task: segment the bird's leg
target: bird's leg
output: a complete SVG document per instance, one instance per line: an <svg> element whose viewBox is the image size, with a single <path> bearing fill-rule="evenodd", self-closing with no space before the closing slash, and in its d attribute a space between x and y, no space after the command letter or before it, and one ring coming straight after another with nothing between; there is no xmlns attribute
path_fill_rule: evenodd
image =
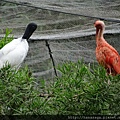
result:
<svg viewBox="0 0 120 120"><path fill-rule="evenodd" d="M108 85L110 85L110 83L111 83L109 79L108 80Z"/></svg>
<svg viewBox="0 0 120 120"><path fill-rule="evenodd" d="M109 66L108 70L109 68L109 75L112 75L111 68Z"/></svg>
<svg viewBox="0 0 120 120"><path fill-rule="evenodd" d="M112 70L110 66L108 64L107 68L108 66L107 71L107 73L110 75L112 75ZM110 85L110 81L109 78L107 83L109 84L107 85Z"/></svg>

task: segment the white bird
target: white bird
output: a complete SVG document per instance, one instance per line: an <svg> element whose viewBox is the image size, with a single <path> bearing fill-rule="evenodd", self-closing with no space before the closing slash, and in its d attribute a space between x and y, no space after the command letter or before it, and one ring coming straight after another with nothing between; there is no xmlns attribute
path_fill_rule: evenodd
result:
<svg viewBox="0 0 120 120"><path fill-rule="evenodd" d="M6 64L10 64L11 67L19 68L21 64L24 60L27 55L29 47L27 40L29 39L35 30L36 30L37 26L35 23L32 23L28 24L28 25L25 31L23 36L20 38L12 40L11 42L7 44L1 49L0 50L0 68L3 68Z"/></svg>

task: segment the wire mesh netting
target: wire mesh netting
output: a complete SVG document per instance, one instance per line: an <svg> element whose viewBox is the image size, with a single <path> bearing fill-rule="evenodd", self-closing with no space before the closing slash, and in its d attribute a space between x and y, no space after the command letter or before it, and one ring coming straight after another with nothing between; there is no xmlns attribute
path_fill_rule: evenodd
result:
<svg viewBox="0 0 120 120"><path fill-rule="evenodd" d="M34 34L32 36L30 41L29 39L29 45L30 47L29 52L25 60L23 65L26 64L32 69L33 75L37 77L41 77L45 79L51 79L55 76L53 64L49 54L50 52L47 47L45 41L47 41L52 53L56 67L67 61L77 61L83 59L87 63L91 63L96 62L95 53L96 42L95 39L95 31L94 24L95 20L100 19L105 20L106 28L105 33L105 37L108 42L117 49L120 54L119 40L120 32L120 0L48 0L1 0L0 3L0 37L3 37L5 33L5 29L8 28L12 29L12 33L15 38L21 37L27 24L31 22L37 23L38 27Z"/></svg>

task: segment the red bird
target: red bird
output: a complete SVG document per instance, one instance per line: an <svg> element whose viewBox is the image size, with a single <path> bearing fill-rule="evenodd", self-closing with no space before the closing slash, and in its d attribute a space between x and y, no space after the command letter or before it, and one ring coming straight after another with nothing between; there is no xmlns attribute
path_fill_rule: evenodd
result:
<svg viewBox="0 0 120 120"><path fill-rule="evenodd" d="M97 44L96 51L96 58L99 64L103 66L103 68L104 66L108 74L115 75L120 74L120 56L118 52L109 44L108 44L104 38L103 33L105 29L105 25L103 21L99 20L97 20L94 24L94 25L96 28L96 46Z"/></svg>

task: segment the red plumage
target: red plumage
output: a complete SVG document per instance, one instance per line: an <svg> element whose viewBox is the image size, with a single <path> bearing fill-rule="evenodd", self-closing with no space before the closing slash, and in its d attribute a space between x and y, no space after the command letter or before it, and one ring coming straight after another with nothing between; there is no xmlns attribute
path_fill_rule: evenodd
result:
<svg viewBox="0 0 120 120"><path fill-rule="evenodd" d="M113 75L120 74L120 58L119 54L111 45L106 42L104 38L103 33L105 29L105 25L103 21L97 20L94 24L94 25L96 28L96 46L97 44L96 51L96 58L99 64L103 66L107 71L107 73Z"/></svg>

